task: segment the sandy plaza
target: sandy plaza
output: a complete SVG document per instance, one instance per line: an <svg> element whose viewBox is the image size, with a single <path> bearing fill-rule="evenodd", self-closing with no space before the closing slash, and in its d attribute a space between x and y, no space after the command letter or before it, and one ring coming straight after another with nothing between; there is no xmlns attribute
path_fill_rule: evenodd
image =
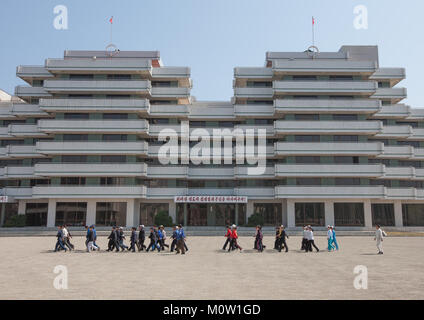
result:
<svg viewBox="0 0 424 320"><path fill-rule="evenodd" d="M183 256L167 251L159 253L106 252L106 237L99 237L98 243L103 249L99 252L85 253L84 237L74 237L75 251L53 253L55 237L0 237L0 299L177 299L363 299L424 299L424 274L422 270L424 263L424 255L421 249L424 241L423 237L386 237L384 241L384 255L378 255L372 236L339 237L340 251L327 253L325 237L315 237L320 252L306 253L300 250L301 237L290 237L287 243L290 249L288 253L273 250L273 237L267 236L263 241L267 247L262 254L253 249L253 237L240 237L239 243L244 248L242 252L229 252L221 250L225 237L188 237L189 252ZM68 290L55 290L53 283L56 276L53 269L58 265L66 266L68 273ZM353 271L356 265L366 266L368 274L368 289L355 289L353 283L356 275Z"/></svg>

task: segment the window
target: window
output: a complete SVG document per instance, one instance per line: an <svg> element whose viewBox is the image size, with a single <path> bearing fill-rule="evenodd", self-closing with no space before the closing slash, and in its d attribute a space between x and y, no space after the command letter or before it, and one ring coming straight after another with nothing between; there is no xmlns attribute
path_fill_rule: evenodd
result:
<svg viewBox="0 0 424 320"><path fill-rule="evenodd" d="M86 183L86 178L84 177L61 177L61 185L85 185Z"/></svg>
<svg viewBox="0 0 424 320"><path fill-rule="evenodd" d="M364 208L363 203L334 203L334 217L336 226L365 226L364 215Z"/></svg>
<svg viewBox="0 0 424 320"><path fill-rule="evenodd" d="M351 121L358 120L357 114L333 114L333 120L340 121Z"/></svg>
<svg viewBox="0 0 424 320"><path fill-rule="evenodd" d="M350 135L336 135L333 137L333 141L336 142L358 142L358 136Z"/></svg>
<svg viewBox="0 0 424 320"><path fill-rule="evenodd" d="M100 185L124 185L127 183L125 183L126 181L124 177L101 177L100 180Z"/></svg>
<svg viewBox="0 0 424 320"><path fill-rule="evenodd" d="M353 76L347 75L330 75L329 78L330 80L335 81L351 81L353 80Z"/></svg>
<svg viewBox="0 0 424 320"><path fill-rule="evenodd" d="M317 114L295 114L295 120L300 121L314 121L319 120L319 115Z"/></svg>
<svg viewBox="0 0 424 320"><path fill-rule="evenodd" d="M403 225L406 226L424 226L424 204L402 204L402 209Z"/></svg>
<svg viewBox="0 0 424 320"><path fill-rule="evenodd" d="M296 178L296 185L307 186L312 186L321 185L321 178Z"/></svg>
<svg viewBox="0 0 424 320"><path fill-rule="evenodd" d="M360 178L335 178L335 184L336 186L340 185L341 186L345 186L360 185Z"/></svg>
<svg viewBox="0 0 424 320"><path fill-rule="evenodd" d="M158 213L168 214L169 216L169 204L167 203L140 203L140 209L139 220L140 224L149 225L151 225L150 226L155 224L155 218Z"/></svg>
<svg viewBox="0 0 424 320"><path fill-rule="evenodd" d="M102 139L104 141L127 141L127 135L125 134L103 134Z"/></svg>
<svg viewBox="0 0 424 320"><path fill-rule="evenodd" d="M298 81L312 81L317 80L317 76L313 75L294 75L292 79Z"/></svg>
<svg viewBox="0 0 424 320"><path fill-rule="evenodd" d="M295 203L295 226L303 226L307 225L316 226L324 226L325 222L324 203Z"/></svg>
<svg viewBox="0 0 424 320"><path fill-rule="evenodd" d="M338 164L346 164L344 163L351 164L355 164L359 163L359 157L341 156L335 156L334 158L334 162Z"/></svg>
<svg viewBox="0 0 424 320"><path fill-rule="evenodd" d="M272 87L272 82L270 81L247 81L246 86L249 87L257 87L259 88Z"/></svg>
<svg viewBox="0 0 424 320"><path fill-rule="evenodd" d="M107 77L108 80L131 80L131 75L129 74L108 74Z"/></svg>
<svg viewBox="0 0 424 320"><path fill-rule="evenodd" d="M87 161L87 156L83 155L63 155L62 158L62 163L86 163Z"/></svg>
<svg viewBox="0 0 424 320"><path fill-rule="evenodd" d="M28 226L45 226L47 225L47 221L48 203L27 203L26 206L25 221L25 225Z"/></svg>
<svg viewBox="0 0 424 320"><path fill-rule="evenodd" d="M63 137L63 141L88 141L88 135L86 134L64 134Z"/></svg>
<svg viewBox="0 0 424 320"><path fill-rule="evenodd" d="M422 162L420 161L407 161L399 160L398 165L402 167L410 167L421 168L422 166Z"/></svg>
<svg viewBox="0 0 424 320"><path fill-rule="evenodd" d="M412 146L416 148L420 148L420 142L418 141L397 141L397 145L410 146Z"/></svg>
<svg viewBox="0 0 424 320"><path fill-rule="evenodd" d="M101 158L101 162L104 163L126 163L126 156L124 155L102 155Z"/></svg>
<svg viewBox="0 0 424 320"><path fill-rule="evenodd" d="M64 119L67 120L84 120L89 119L89 114L87 113L65 113L64 115Z"/></svg>
<svg viewBox="0 0 424 320"><path fill-rule="evenodd" d="M124 113L104 113L103 115L103 119L106 120L124 119L128 119L128 114Z"/></svg>
<svg viewBox="0 0 424 320"><path fill-rule="evenodd" d="M372 204L372 224L375 225L377 224L383 226L395 226L394 209L394 205L392 204Z"/></svg>
<svg viewBox="0 0 424 320"><path fill-rule="evenodd" d="M126 212L127 206L126 202L96 202L96 225L103 226L126 226Z"/></svg>
<svg viewBox="0 0 424 320"><path fill-rule="evenodd" d="M318 156L296 156L295 159L296 163L299 164L313 164L311 163L319 164L320 162L320 157Z"/></svg>
<svg viewBox="0 0 424 320"><path fill-rule="evenodd" d="M93 74L70 74L69 77L70 80L92 80L93 78Z"/></svg>
<svg viewBox="0 0 424 320"><path fill-rule="evenodd" d="M57 202L56 207L56 220L55 222L58 227L58 225L79 226L84 226L86 222L87 202Z"/></svg>
<svg viewBox="0 0 424 320"><path fill-rule="evenodd" d="M295 142L320 142L320 136L318 135L295 135Z"/></svg>
<svg viewBox="0 0 424 320"><path fill-rule="evenodd" d="M282 223L282 207L281 203L254 203L254 209L253 214L262 216L264 223L264 225L270 225L274 226L283 224Z"/></svg>

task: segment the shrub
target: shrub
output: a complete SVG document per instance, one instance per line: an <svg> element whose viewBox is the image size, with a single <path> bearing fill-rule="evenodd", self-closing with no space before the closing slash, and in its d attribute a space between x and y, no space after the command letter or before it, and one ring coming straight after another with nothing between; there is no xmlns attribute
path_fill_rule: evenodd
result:
<svg viewBox="0 0 424 320"><path fill-rule="evenodd" d="M4 227L25 227L26 221L26 216L24 215L13 215L7 219L4 224Z"/></svg>
<svg viewBox="0 0 424 320"><path fill-rule="evenodd" d="M154 222L156 226L162 225L166 227L170 227L173 225L173 221L171 217L169 215L167 211L161 211L159 212L158 212L154 219Z"/></svg>
<svg viewBox="0 0 424 320"><path fill-rule="evenodd" d="M247 226L252 227L256 227L257 225L261 225L261 227L264 223L264 219L262 215L258 213L253 213L248 219L248 221Z"/></svg>

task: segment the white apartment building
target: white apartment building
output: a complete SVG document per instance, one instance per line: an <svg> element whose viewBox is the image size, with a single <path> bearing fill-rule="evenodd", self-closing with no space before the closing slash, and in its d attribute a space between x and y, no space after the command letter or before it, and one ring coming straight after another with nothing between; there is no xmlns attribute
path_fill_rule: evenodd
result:
<svg viewBox="0 0 424 320"><path fill-rule="evenodd" d="M1 223L15 214L26 215L26 226L51 226L62 224L77 226L95 224L99 226L153 224L157 213L168 214L174 222L189 226L223 226L230 223L246 225L252 215L261 217L264 225L273 226L283 224L291 228L309 224L323 227L328 224L346 228L371 228L375 223L395 227L424 227L424 109L415 109L401 103L406 96L406 89L396 85L405 78L405 69L379 67L377 46L342 46L338 52L267 52L264 67L235 67L234 72L234 95L231 101L196 101L190 95L192 84L189 67L164 67L158 52L136 51L65 51L64 59L48 59L41 66L18 66L16 75L28 84L16 87L15 97L0 102L0 177L2 200ZM195 164L187 158L199 141L186 141L182 124L189 124L188 134L198 129L211 134L214 129L227 129L250 134L259 145L259 129L265 129L265 149L256 148L256 155L266 159L266 167L260 175L249 175L249 168L256 165L238 160L235 150L237 136L233 137L228 162ZM164 129L176 131L180 144L187 143L188 149L180 148L170 156L176 161L164 165L158 156L165 142L157 139Z"/></svg>

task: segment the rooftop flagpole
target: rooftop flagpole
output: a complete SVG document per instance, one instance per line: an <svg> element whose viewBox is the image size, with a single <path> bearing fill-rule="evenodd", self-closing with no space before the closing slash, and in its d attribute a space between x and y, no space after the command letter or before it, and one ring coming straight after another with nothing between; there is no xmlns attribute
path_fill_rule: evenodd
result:
<svg viewBox="0 0 424 320"><path fill-rule="evenodd" d="M312 17L312 46L315 46L314 31L315 20L313 16Z"/></svg>

